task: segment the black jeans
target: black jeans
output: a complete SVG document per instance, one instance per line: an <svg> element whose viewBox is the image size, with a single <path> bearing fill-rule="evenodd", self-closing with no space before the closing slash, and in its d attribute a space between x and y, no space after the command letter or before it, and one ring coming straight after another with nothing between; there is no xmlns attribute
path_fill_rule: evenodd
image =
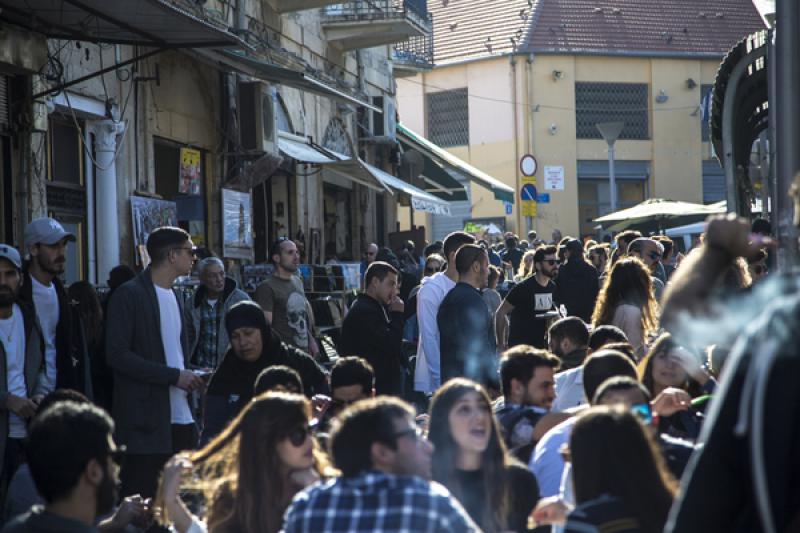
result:
<svg viewBox="0 0 800 533"><path fill-rule="evenodd" d="M5 498L9 484L14 474L18 468L24 461L24 446L23 448L24 439L10 438L6 439L4 455L2 459L2 475L0 478L0 503L4 509L5 503Z"/></svg>
<svg viewBox="0 0 800 533"><path fill-rule="evenodd" d="M184 425L171 425L173 454L126 454L120 475L121 481L121 490L120 497L124 497L138 494L145 498L155 497L160 474L164 465L172 455L184 450L196 450L198 439L197 426L193 423Z"/></svg>

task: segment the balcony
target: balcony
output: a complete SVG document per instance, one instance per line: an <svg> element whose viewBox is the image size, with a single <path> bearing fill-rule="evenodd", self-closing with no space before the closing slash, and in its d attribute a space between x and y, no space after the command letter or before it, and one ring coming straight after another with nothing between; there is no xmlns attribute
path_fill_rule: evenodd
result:
<svg viewBox="0 0 800 533"><path fill-rule="evenodd" d="M280 14L299 11L328 6L340 3L340 0L268 0L274 9Z"/></svg>
<svg viewBox="0 0 800 533"><path fill-rule="evenodd" d="M412 76L418 73L432 70L434 65L433 34L429 33L418 36L412 37L405 41L395 44L392 51L393 69L395 77L401 77ZM428 13L428 17L433 16Z"/></svg>
<svg viewBox="0 0 800 533"><path fill-rule="evenodd" d="M432 34L432 20L427 10L427 0L358 0L329 6L323 11L322 24L329 42L342 50L350 50L401 43L413 38Z"/></svg>

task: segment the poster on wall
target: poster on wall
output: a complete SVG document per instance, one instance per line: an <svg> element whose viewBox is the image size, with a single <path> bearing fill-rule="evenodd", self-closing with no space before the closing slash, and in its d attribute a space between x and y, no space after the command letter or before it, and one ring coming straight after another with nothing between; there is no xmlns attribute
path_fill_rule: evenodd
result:
<svg viewBox="0 0 800 533"><path fill-rule="evenodd" d="M222 188L223 250L223 256L227 258L246 259L253 260L254 252L252 228L252 199L251 194Z"/></svg>
<svg viewBox="0 0 800 533"><path fill-rule="evenodd" d="M131 201L131 209L137 262L144 267L148 266L150 259L146 251L146 245L147 239L152 231L161 226L178 226L176 202L143 197L132 196Z"/></svg>
<svg viewBox="0 0 800 533"><path fill-rule="evenodd" d="M201 192L201 151L190 148L180 148L180 155L179 194L199 195Z"/></svg>

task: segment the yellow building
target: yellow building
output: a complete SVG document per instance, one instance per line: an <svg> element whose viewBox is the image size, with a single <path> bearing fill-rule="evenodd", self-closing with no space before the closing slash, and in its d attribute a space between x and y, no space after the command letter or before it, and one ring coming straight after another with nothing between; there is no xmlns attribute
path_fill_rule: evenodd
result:
<svg viewBox="0 0 800 533"><path fill-rule="evenodd" d="M398 80L398 106L401 120L406 126L517 190L514 206L496 200L491 191L472 183L469 201L452 207L453 217L428 216L428 238L440 238L469 219L504 220L506 229L520 233L533 228L546 240L556 228L566 235L595 235L593 219L610 211L608 148L594 124L611 121L626 122L616 149L617 208L627 207L652 196L692 202L710 202L724 199L724 179L708 141L706 106L719 64L727 50L742 37L765 26L750 0L672 1L638 0L603 1L593 0L506 0L502 2L465 0L432 3L436 69ZM519 159L531 153L538 163L535 178L540 201L532 218L523 216L519 193L523 178Z"/></svg>

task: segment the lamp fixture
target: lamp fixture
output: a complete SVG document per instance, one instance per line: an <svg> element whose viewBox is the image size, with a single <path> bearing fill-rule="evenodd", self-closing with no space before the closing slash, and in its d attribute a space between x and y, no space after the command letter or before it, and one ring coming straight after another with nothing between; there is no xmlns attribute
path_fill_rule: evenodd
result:
<svg viewBox="0 0 800 533"><path fill-rule="evenodd" d="M686 85L688 90L691 90L697 87L697 83L692 78L688 78L686 81Z"/></svg>
<svg viewBox="0 0 800 533"><path fill-rule="evenodd" d="M557 70L553 70L552 73L553 80L556 81L563 79L564 76L563 71Z"/></svg>
<svg viewBox="0 0 800 533"><path fill-rule="evenodd" d="M660 90L658 95L656 96L655 101L660 104L666 103L668 101L669 97L664 89Z"/></svg>

